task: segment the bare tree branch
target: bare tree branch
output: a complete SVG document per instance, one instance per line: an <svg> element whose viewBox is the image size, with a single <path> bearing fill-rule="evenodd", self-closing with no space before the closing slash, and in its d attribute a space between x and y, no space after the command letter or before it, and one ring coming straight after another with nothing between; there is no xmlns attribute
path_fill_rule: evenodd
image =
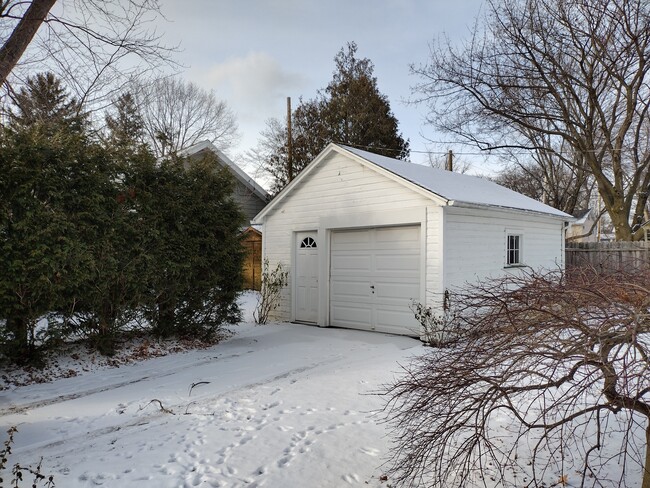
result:
<svg viewBox="0 0 650 488"><path fill-rule="evenodd" d="M158 0L58 0L48 0L53 6L41 20L41 27L29 41L23 40L25 49L7 74L6 84L20 85L37 72L49 71L61 78L88 111L104 109L123 89L125 83L134 78L144 76L166 67L176 67L171 57L177 49L164 45L153 23L161 14ZM6 0L0 13L5 25L0 25L0 45L7 46L19 27L27 17L28 12L37 5L43 4L45 0L35 0L28 2L17 0Z"/></svg>
<svg viewBox="0 0 650 488"><path fill-rule="evenodd" d="M133 92L143 119L148 142L158 156L166 156L204 140L209 140L222 150L226 150L238 139L236 118L226 103L217 99L214 93L203 90L195 84L172 77L158 79L146 85L136 83Z"/></svg>

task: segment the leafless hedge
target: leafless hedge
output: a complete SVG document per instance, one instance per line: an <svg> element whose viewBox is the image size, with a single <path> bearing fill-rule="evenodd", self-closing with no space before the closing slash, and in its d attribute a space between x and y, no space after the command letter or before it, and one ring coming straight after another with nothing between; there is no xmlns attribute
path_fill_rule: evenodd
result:
<svg viewBox="0 0 650 488"><path fill-rule="evenodd" d="M561 272L545 274L534 273L485 282L452 295L456 319L446 333L448 347L431 351L408 364L403 375L385 389L387 418L392 427L395 441L391 465L392 478L401 486L467 487L478 486L635 486L650 487L650 425L650 273L622 273L603 276L587 271L573 273L570 279Z"/></svg>

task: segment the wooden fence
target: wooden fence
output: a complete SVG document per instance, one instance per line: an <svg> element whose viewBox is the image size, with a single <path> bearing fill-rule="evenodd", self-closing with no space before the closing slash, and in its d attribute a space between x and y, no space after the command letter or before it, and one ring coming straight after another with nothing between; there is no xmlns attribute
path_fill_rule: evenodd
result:
<svg viewBox="0 0 650 488"><path fill-rule="evenodd" d="M619 271L650 268L650 242L643 241L637 242L615 242L575 243L566 243L566 269L576 266L588 266L600 272L608 273Z"/></svg>

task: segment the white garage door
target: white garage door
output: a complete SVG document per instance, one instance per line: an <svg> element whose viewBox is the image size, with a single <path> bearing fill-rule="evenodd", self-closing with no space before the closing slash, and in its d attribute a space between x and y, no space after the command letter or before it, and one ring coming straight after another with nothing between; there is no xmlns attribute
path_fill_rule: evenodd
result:
<svg viewBox="0 0 650 488"><path fill-rule="evenodd" d="M331 232L330 284L330 325L399 334L419 336L419 325L409 307L412 300L420 299L420 226L388 227Z"/></svg>

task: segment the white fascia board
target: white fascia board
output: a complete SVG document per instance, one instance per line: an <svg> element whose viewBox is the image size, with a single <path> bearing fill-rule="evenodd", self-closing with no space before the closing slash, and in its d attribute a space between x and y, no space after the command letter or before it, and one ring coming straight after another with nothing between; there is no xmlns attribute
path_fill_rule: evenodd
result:
<svg viewBox="0 0 650 488"><path fill-rule="evenodd" d="M310 163L287 185L274 197L272 201L261 210L252 220L252 224L262 224L267 214L273 210L292 192L293 188L300 184L329 154L334 149L336 149L336 144L330 143L318 154L314 160Z"/></svg>

